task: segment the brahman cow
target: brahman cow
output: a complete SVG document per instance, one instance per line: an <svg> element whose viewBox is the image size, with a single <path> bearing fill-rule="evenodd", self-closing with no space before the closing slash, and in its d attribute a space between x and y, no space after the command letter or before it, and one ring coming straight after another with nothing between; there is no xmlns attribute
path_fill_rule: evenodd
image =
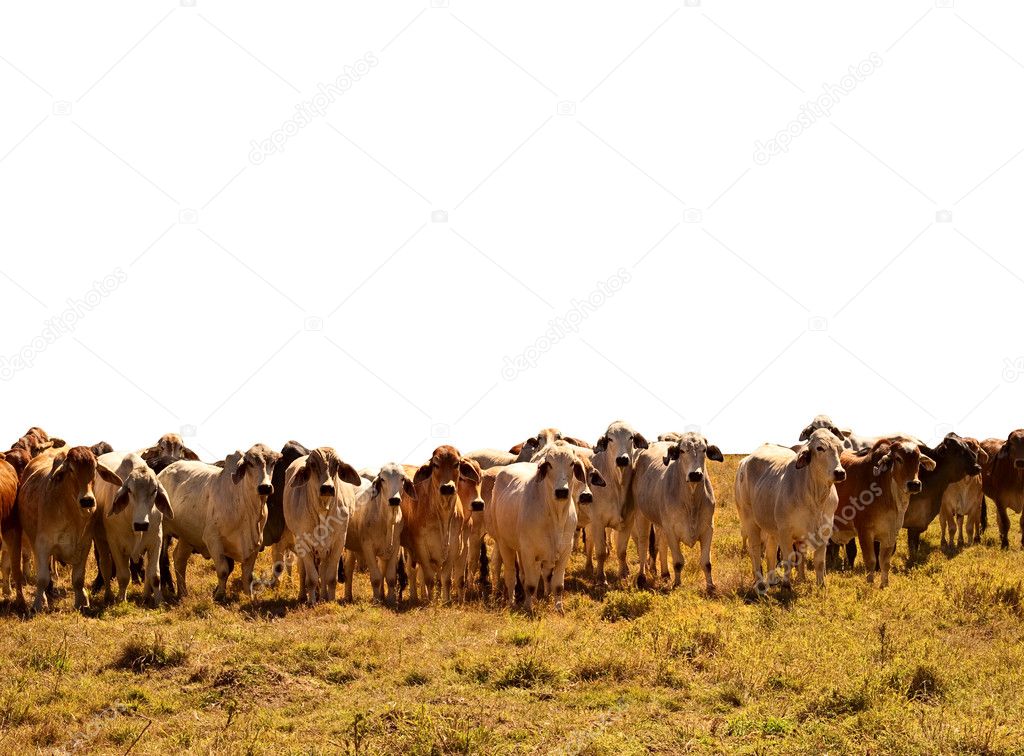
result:
<svg viewBox="0 0 1024 756"><path fill-rule="evenodd" d="M276 587L282 574L290 567L286 558L286 551L292 548L292 537L287 531L284 515L284 501L285 477L290 466L295 460L310 455L310 450L297 441L290 440L281 448L281 458L275 467L272 479L273 490L267 501L268 515L264 531L263 545L261 550L272 546L273 571L269 583L270 587Z"/></svg>
<svg viewBox="0 0 1024 756"><path fill-rule="evenodd" d="M307 456L297 459L289 465L285 478L284 515L287 528L292 537L293 548L299 559L300 599L312 605L318 602L335 600L340 562L343 558L350 518L355 505L357 491L362 481L357 471L341 459L332 447L317 447Z"/></svg>
<svg viewBox="0 0 1024 756"><path fill-rule="evenodd" d="M121 486L115 486L98 476L94 484L97 503L94 534L101 577L101 586L105 588L105 601L112 600L111 579L116 576L118 583L118 601L125 602L130 581L130 562L145 557L144 598L158 606L163 602L160 571L160 556L163 543L163 518L171 519L173 515L168 496L156 474L139 454L113 452L98 457L98 464L115 471L122 481ZM99 590L94 583L93 592Z"/></svg>
<svg viewBox="0 0 1024 756"><path fill-rule="evenodd" d="M629 496L635 507L634 524L635 540L640 550L640 563L637 585L645 585L645 565L648 560L643 556L652 526L655 530L655 543L663 563L667 566L667 551L671 551L674 574L673 588L680 586L684 559L679 543L691 547L700 541L702 564L708 593L715 591L710 556L715 506L715 496L709 475L705 472L706 460L724 462L723 453L698 433L679 434L674 442L659 441L651 445L637 457Z"/></svg>
<svg viewBox="0 0 1024 756"><path fill-rule="evenodd" d="M519 453L506 452L496 449L485 448L473 451L463 456L464 458L473 460L480 466L483 471L494 467L505 466L519 461Z"/></svg>
<svg viewBox="0 0 1024 756"><path fill-rule="evenodd" d="M846 474L840 462L841 442L829 429L813 430L800 452L766 443L740 462L735 483L735 493L742 533L746 541L758 592L763 593L767 587L761 568L762 546L767 557L769 584L777 583L775 571L779 548L790 550L784 561L783 581L788 584L792 565L798 558L802 578L808 551L812 549L818 587L824 586L825 556L838 500L835 484L844 480Z"/></svg>
<svg viewBox="0 0 1024 756"><path fill-rule="evenodd" d="M965 528L967 543L980 543L983 528L984 492L983 474L968 476L949 485L943 495L940 508L940 521L941 543L944 548L962 548L965 544ZM963 436L963 440L978 456L978 461L984 471L988 466L990 456L982 449L979 440Z"/></svg>
<svg viewBox="0 0 1024 756"><path fill-rule="evenodd" d="M460 516L461 508L458 495L458 484L463 477L475 483L480 481L479 468L464 460L458 450L449 445L443 445L434 450L429 461L418 468L404 466L406 473L412 476L415 489L415 498L404 496L401 504L403 520L401 543L406 552L406 567L409 577L411 599L418 600L418 578L421 571L428 601L433 601L435 583L440 582L443 601L450 601L453 571L462 547L462 530L465 523Z"/></svg>
<svg viewBox="0 0 1024 756"><path fill-rule="evenodd" d="M1010 433L1005 441L992 438L983 441L981 446L990 459L983 476L984 494L993 500L997 513L1001 547L1005 549L1009 547L1009 532L1010 522L1007 509L1021 514L1022 546L1024 546L1024 429L1018 429Z"/></svg>
<svg viewBox="0 0 1024 756"><path fill-rule="evenodd" d="M468 463L476 474L475 478L461 476L457 488L459 502L456 520L462 522L459 538L459 552L453 567L453 588L457 597L462 601L466 600L470 583L475 583L479 568L480 554L480 547L484 531L483 512L485 504L482 495L482 469L475 460L464 458L464 462Z"/></svg>
<svg viewBox="0 0 1024 756"><path fill-rule="evenodd" d="M403 525L401 505L403 494L412 500L416 498L415 487L400 464L385 464L371 480L364 480L358 491L353 512L350 518L346 537L345 582L345 597L350 603L353 599L352 583L357 566L362 563L368 570L375 600L383 604L386 600L397 605L397 566L401 551L401 534ZM385 598L384 585L386 580L387 594Z"/></svg>
<svg viewBox="0 0 1024 756"><path fill-rule="evenodd" d="M10 596L11 568L10 556L11 550L9 540L16 532L20 539L20 534L15 520L17 516L15 505L19 482L19 472L13 465L8 462L5 454L0 453L0 535L3 545L2 561L0 579L2 583L4 597Z"/></svg>
<svg viewBox="0 0 1024 756"><path fill-rule="evenodd" d="M489 505L485 505L486 528L494 539L500 558L506 592L510 600L514 596L517 564L522 572L525 611L532 613L534 601L542 584L551 590L557 611L563 612L564 576L577 524L576 499L586 480L585 467L577 455L568 448L554 447L538 463L522 462L503 468L496 475Z"/></svg>
<svg viewBox="0 0 1024 756"><path fill-rule="evenodd" d="M919 477L920 470L933 471L937 464L923 452L916 442L901 437L879 440L871 449L858 452L843 451L840 461L847 474L845 479L835 485L840 502L835 514L831 540L843 545L857 537L865 557L868 583L874 580L876 544L877 542L881 574L880 588L888 586L891 560L896 548L896 542L912 495L921 491L924 485Z"/></svg>
<svg viewBox="0 0 1024 756"><path fill-rule="evenodd" d="M18 497L18 520L21 531L32 546L36 570L36 591L34 610L41 611L48 606L46 594L50 581L50 558L71 566L75 608L89 607L89 600L85 590L85 568L93 538L92 520L96 507L94 480L96 476L118 487L123 483L117 474L98 462L88 447L79 446L68 449L48 449L29 462L21 481ZM19 604L23 602L22 590L21 537L14 534L10 540L12 573L16 586Z"/></svg>
<svg viewBox="0 0 1024 756"><path fill-rule="evenodd" d="M138 452L144 460L148 461L162 457L180 460L199 461L198 455L185 445L183 438L178 433L166 433L153 446L143 449Z"/></svg>
<svg viewBox="0 0 1024 756"><path fill-rule="evenodd" d="M227 456L222 467L197 461L177 461L165 468L158 476L170 499L174 517L165 524L165 533L178 539L174 554L174 568L180 597L187 595L185 576L188 559L194 551L214 562L218 578L214 596L218 601L226 598L227 582L236 560L241 563L242 589L252 598L252 572L262 544L263 529L267 519L267 497L274 491L271 481L274 468L281 455L262 444L256 444L244 453L237 451Z"/></svg>

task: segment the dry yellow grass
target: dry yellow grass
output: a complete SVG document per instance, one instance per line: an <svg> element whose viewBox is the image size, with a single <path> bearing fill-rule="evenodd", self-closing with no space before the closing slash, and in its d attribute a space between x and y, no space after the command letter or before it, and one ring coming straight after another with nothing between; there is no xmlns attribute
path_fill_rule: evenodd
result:
<svg viewBox="0 0 1024 756"><path fill-rule="evenodd" d="M901 546L891 587L883 592L866 584L863 572L829 575L825 593L808 582L760 601L749 596L749 564L742 553L731 488L738 456L711 466L720 505L713 557L719 596L707 598L692 549L681 590L638 592L625 585L601 597L588 590L574 559L564 617L544 603L536 620L499 606L430 606L393 611L370 604L366 575L357 576L357 604L300 608L293 582L251 604L245 599L222 607L209 598L216 580L208 564L192 559L193 598L154 612L131 602L88 617L72 612L67 596L57 602L57 612L28 619L0 612L0 748L7 753L36 749L120 753L338 753L776 753L1024 753L1024 685L1024 556L1018 548L1001 553L991 528L983 545L949 556L938 550L937 523L926 536L933 548L908 571Z"/></svg>

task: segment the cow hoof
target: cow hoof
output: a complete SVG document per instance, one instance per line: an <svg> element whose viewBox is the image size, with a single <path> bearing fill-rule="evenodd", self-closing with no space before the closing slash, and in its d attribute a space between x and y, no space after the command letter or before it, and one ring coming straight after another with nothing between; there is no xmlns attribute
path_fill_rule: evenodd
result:
<svg viewBox="0 0 1024 756"><path fill-rule="evenodd" d="M641 573L637 575L636 584L637 589L644 590L648 588L648 582L645 575Z"/></svg>

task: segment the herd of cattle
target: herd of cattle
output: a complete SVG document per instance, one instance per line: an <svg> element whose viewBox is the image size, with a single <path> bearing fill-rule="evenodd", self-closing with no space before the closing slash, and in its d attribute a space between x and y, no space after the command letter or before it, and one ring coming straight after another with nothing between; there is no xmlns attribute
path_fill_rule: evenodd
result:
<svg viewBox="0 0 1024 756"><path fill-rule="evenodd" d="M548 428L507 451L488 449L462 454L450 445L439 446L420 467L390 463L376 470L356 470L328 446L309 450L292 440L279 452L258 444L213 463L201 462L177 434L165 434L152 448L116 453L108 443L71 447L35 426L0 456L3 591L24 607L24 575L34 562L36 611L45 609L54 593L53 565L69 566L76 609L89 606L85 572L92 553L99 571L90 587L93 595L104 589L104 601L125 600L131 581L142 582L144 598L158 605L167 592L187 595L186 566L193 552L213 562L218 578L215 598L224 599L235 563L240 565L243 590L251 597L263 586L274 586L293 563L297 566L300 602L334 601L340 579L351 602L354 573L365 567L376 601L398 602L407 586L411 600L433 600L437 590L445 602L490 590L490 576L511 602L520 594L527 612L545 594L561 612L567 561L582 539L586 575L605 586L605 563L614 545L619 579L629 576L628 545L635 542L639 585L674 571L673 587L679 586L684 562L681 547L698 544L707 591L715 591L710 560L716 498L705 464L724 461L722 452L698 433L665 433L652 443L627 423L616 420L593 445ZM981 442L951 433L933 448L910 436L861 437L820 415L804 428L795 446L765 444L740 462L735 481L736 505L757 591L789 581L794 566L802 578L809 559L822 586L827 563L854 562L859 542L869 582L878 568L885 587L899 530L906 529L911 557L918 550L922 532L939 515L944 548L978 541L986 521L985 496L995 503L1002 547L1008 547L1009 511L1024 512L1024 430ZM253 575L258 555L269 546L274 566L266 576Z"/></svg>

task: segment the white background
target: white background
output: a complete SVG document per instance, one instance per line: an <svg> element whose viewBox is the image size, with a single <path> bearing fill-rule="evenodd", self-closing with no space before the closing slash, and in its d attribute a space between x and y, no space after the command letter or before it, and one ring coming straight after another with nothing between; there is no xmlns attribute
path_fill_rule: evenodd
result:
<svg viewBox="0 0 1024 756"><path fill-rule="evenodd" d="M195 428L190 443L209 459L257 442L331 444L355 464L423 460L437 443L505 447L551 424L594 441L610 420L624 417L649 436L694 425L726 450L744 451L765 440L790 441L818 411L865 434L903 430L932 440L952 426L966 435L1002 435L1021 424L1021 190L1024 179L1024 8L993 2L725 3L469 3L226 3L198 0L194 7L165 3L5 4L0 21L0 313L4 367L2 431L10 441L36 423L76 444L107 440L119 448L143 447L165 431ZM326 85L368 54L378 62L278 152L255 164L249 154ZM882 64L764 165L754 161L755 143L770 141L826 90L875 53ZM535 366L510 377L506 360L534 347L550 325L622 270L629 282L583 319L578 331L535 352ZM51 343L37 340L46 323L119 268L125 280Z"/></svg>

